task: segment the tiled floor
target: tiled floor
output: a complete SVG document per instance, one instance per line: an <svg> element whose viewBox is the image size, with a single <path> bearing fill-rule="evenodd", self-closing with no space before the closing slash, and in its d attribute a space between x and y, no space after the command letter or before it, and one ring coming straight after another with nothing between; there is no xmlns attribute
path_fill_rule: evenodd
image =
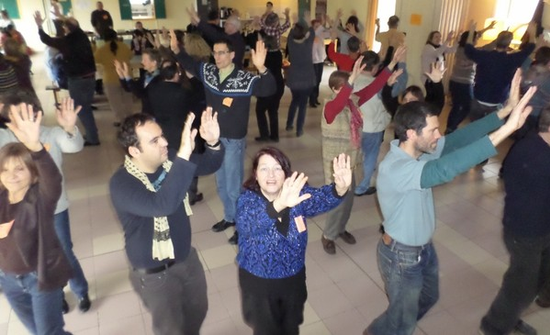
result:
<svg viewBox="0 0 550 335"><path fill-rule="evenodd" d="M80 153L66 156L64 170L71 203L70 210L74 247L90 284L90 293L93 303L91 310L83 315L75 309L75 299L71 293L66 294L72 310L66 315L67 330L79 335L152 334L150 316L132 290L128 280L128 265L123 249L123 236L109 199L107 183L116 168L121 164L123 155L115 140L115 130L112 126L113 117L103 97L96 100L100 109L94 113L100 129L101 147L86 148ZM479 322L498 290L507 261L507 255L500 237L503 200L502 186L497 175L507 142L501 149L498 157L490 159L486 167L472 169L449 184L435 188L438 227L434 238L440 261L441 300L419 323L415 334L446 335L476 334ZM386 308L387 303L376 264L375 249L379 236L377 229L381 219L375 195L356 198L348 229L357 237L358 244L350 246L337 241L337 255L331 256L323 252L320 241L325 215L309 220L309 245L307 253L307 280L309 295L305 310L305 321L301 329L301 334L320 335L344 335L361 334L368 323ZM222 205L216 194L214 176L200 178L199 186L206 200L194 206L192 219L193 244L200 252L208 283L209 310L201 332L205 335L239 335L252 333L242 320L235 262L236 249L225 242L232 232L212 233L210 226L222 218ZM320 185L323 180L320 141L320 108L308 110L305 135L299 139L282 130L280 143L275 144L290 156L294 169L308 174L311 185ZM0 296L0 334L20 335L26 332L4 298ZM41 97L49 123L53 122L52 95L43 89L48 81L42 68L42 61L39 56L34 59L35 86ZM531 306L524 319L537 328L540 334L550 334L550 311ZM261 146L252 140L258 133L253 112L250 118L246 167L250 165L250 158ZM284 129L290 95L287 91L281 105L280 128ZM332 68L325 68L323 95L328 96L326 81ZM389 138L394 134L389 131L380 157L387 151Z"/></svg>

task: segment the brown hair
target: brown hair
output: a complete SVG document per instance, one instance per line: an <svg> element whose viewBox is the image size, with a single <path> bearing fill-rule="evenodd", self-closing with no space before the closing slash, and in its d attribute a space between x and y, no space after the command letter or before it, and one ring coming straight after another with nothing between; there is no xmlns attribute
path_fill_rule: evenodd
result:
<svg viewBox="0 0 550 335"><path fill-rule="evenodd" d="M203 38L199 34L193 33L186 33L184 39L184 47L186 52L197 61L208 62L210 58L212 51L210 47Z"/></svg>
<svg viewBox="0 0 550 335"><path fill-rule="evenodd" d="M31 184L38 182L39 176L39 172L35 162L32 158L30 150L26 148L24 144L18 142L16 143L11 143L7 144L0 149L0 167L2 170L9 160L13 159L20 160L27 168L30 172L31 178ZM5 189L4 185L0 182L0 189Z"/></svg>
<svg viewBox="0 0 550 335"><path fill-rule="evenodd" d="M328 82L329 87L333 90L335 90L339 89L345 85L345 84L348 80L350 75L348 72L342 71L334 71L330 76Z"/></svg>
<svg viewBox="0 0 550 335"><path fill-rule="evenodd" d="M290 160L282 151L277 148L273 147L266 147L259 150L256 154L253 160L251 173L249 178L244 182L243 187L246 189L252 190L258 192L260 191L260 187L256 178L256 174L259 163L260 158L265 155L270 156L278 162L282 168L285 174L285 178L288 178L292 173Z"/></svg>

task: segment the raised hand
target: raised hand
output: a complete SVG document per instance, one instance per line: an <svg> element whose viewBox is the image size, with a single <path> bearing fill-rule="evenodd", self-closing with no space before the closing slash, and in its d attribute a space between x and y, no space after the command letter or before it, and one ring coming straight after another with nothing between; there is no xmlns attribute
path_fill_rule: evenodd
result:
<svg viewBox="0 0 550 335"><path fill-rule="evenodd" d="M388 79L387 84L388 86L392 86L396 83L399 76L403 73L403 69L398 69L398 70L393 72Z"/></svg>
<svg viewBox="0 0 550 335"><path fill-rule="evenodd" d="M200 136L211 146L215 144L219 141L220 133L220 129L217 117L218 116L217 112L213 112L212 107L207 107L205 111L203 112L201 117Z"/></svg>
<svg viewBox="0 0 550 335"><path fill-rule="evenodd" d="M432 82L437 83L441 81L446 70L443 63L441 62L434 62L436 63L432 63L430 72L425 72L425 74Z"/></svg>
<svg viewBox="0 0 550 335"><path fill-rule="evenodd" d="M522 73L521 68L518 68L515 73L511 83L509 97L507 101L505 106L496 113L500 119L504 119L509 116L512 111L518 104L520 100L520 86L522 78Z"/></svg>
<svg viewBox="0 0 550 335"><path fill-rule="evenodd" d="M43 147L39 139L40 129L40 125L42 118L42 112L40 111L34 112L32 105L28 105L24 103L20 103L22 104L10 106L10 122L5 125L12 131L19 141L25 145L30 150L35 152L40 151Z"/></svg>
<svg viewBox="0 0 550 335"><path fill-rule="evenodd" d="M333 162L333 166L334 174L333 174L335 185L335 189L339 196L343 196L347 192L352 181L352 177L351 162L350 156L343 153L342 152L339 156L334 158Z"/></svg>
<svg viewBox="0 0 550 335"><path fill-rule="evenodd" d="M307 181L308 177L301 173L294 172L292 175L285 180L278 196L274 201L274 206L276 210L280 211L285 208L290 208L295 206L311 197L311 194L308 193L300 195L300 193Z"/></svg>
<svg viewBox="0 0 550 335"><path fill-rule="evenodd" d="M40 12L35 10L34 17L35 22L39 28L42 27L44 20L42 17Z"/></svg>
<svg viewBox="0 0 550 335"><path fill-rule="evenodd" d="M199 17L197 12L194 10L188 7L187 6L186 10L190 18L192 24L197 26L200 21L200 17Z"/></svg>
<svg viewBox="0 0 550 335"><path fill-rule="evenodd" d="M189 112L183 128L180 146L178 151L177 156L188 161L191 154L194 149L195 142L195 138L197 134L197 129L192 129L192 125L195 118L195 114Z"/></svg>
<svg viewBox="0 0 550 335"><path fill-rule="evenodd" d="M81 106L74 108L74 100L70 98L64 98L61 103L60 108L56 110L56 115L58 124L64 129L67 133L74 134L76 126L77 116L81 109Z"/></svg>
<svg viewBox="0 0 550 335"><path fill-rule="evenodd" d="M375 21L375 25L378 27L380 27L380 20L378 17Z"/></svg>
<svg viewBox="0 0 550 335"><path fill-rule="evenodd" d="M398 47L397 48L394 52L392 60L388 66L388 67L391 71L399 62L403 61L406 56L407 47L404 45L402 45Z"/></svg>
<svg viewBox="0 0 550 335"><path fill-rule="evenodd" d="M351 86L360 74L364 69L366 65L367 64L362 64L363 56L360 56L355 62L352 70L348 79L348 82Z"/></svg>
<svg viewBox="0 0 550 335"><path fill-rule="evenodd" d="M504 126L508 128L512 131L517 130L523 126L527 117L532 111L532 107L528 106L527 108L527 104L532 97L536 91L536 86L531 86L528 90L523 96L517 105L513 109L506 123Z"/></svg>
<svg viewBox="0 0 550 335"><path fill-rule="evenodd" d="M254 65L259 72L260 73L264 73L266 70L265 64L265 60L267 55L267 50L263 41L259 40L256 43L256 47L255 49L251 49L251 58Z"/></svg>
<svg viewBox="0 0 550 335"><path fill-rule="evenodd" d="M176 54L178 54L180 51L179 45L174 29L170 29L170 47L172 51Z"/></svg>
<svg viewBox="0 0 550 335"><path fill-rule="evenodd" d="M131 77L131 75L129 67L127 63L118 61L119 60L114 60L114 64L116 72L120 79L132 78Z"/></svg>

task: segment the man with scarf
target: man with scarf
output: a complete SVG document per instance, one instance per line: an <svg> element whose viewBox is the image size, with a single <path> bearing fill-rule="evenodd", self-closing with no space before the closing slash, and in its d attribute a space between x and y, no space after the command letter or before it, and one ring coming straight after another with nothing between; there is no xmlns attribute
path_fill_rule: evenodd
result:
<svg viewBox="0 0 550 335"><path fill-rule="evenodd" d="M197 129L190 130L195 115L190 113L183 128L181 144L177 153L168 151L167 142L160 127L149 114L140 113L125 118L118 134L118 139L126 152L124 164L112 177L110 183L111 199L124 231L126 252L131 265L130 280L134 289L152 315L154 335L170 335L175 334L198 335L208 307L205 275L196 251L191 245L191 231L189 217L192 213L188 200L187 191L195 174L211 174L220 167L224 154L224 149L219 140L220 132L216 114L209 108L201 117L200 135L206 142L206 152L201 155L192 154Z"/></svg>
<svg viewBox="0 0 550 335"><path fill-rule="evenodd" d="M357 60L351 73L336 71L329 77L329 86L335 95L332 100L326 102L321 123L322 129L323 158L325 179L327 183L332 181L332 160L340 153L344 152L351 157L352 168L361 163L360 150L362 145L361 131L364 126L364 119L357 104L372 99L384 86L391 74L399 58L405 52L405 48L399 48L396 52L391 64L369 83L363 83L360 89L353 85L365 67L363 56ZM330 211L327 217L326 224L321 240L324 250L329 254L336 254L335 241L340 236L345 243L352 244L356 243L354 236L345 229L350 216L353 203L355 180L352 179L351 189L345 196L343 202L336 208ZM355 92L352 98L352 90Z"/></svg>

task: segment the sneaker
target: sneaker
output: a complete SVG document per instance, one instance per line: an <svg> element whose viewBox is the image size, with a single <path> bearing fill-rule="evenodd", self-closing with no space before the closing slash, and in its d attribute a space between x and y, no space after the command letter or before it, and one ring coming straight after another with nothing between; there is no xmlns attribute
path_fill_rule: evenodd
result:
<svg viewBox="0 0 550 335"><path fill-rule="evenodd" d="M361 193L355 193L355 196L358 196L371 195L375 193L376 193L377 190L376 187L370 186L372 187L367 188L367 190Z"/></svg>
<svg viewBox="0 0 550 335"><path fill-rule="evenodd" d="M229 244L233 245L237 245L238 243L238 233L239 232L235 231L232 237L228 239Z"/></svg>
<svg viewBox="0 0 550 335"><path fill-rule="evenodd" d="M232 226L235 226L235 222L231 222L224 220L222 220L212 226L212 231L217 232L221 232Z"/></svg>
<svg viewBox="0 0 550 335"><path fill-rule="evenodd" d="M339 234L339 237L342 238L343 241L348 244L356 244L356 240L354 236L350 233L348 231L344 231L344 232Z"/></svg>
<svg viewBox="0 0 550 335"><path fill-rule="evenodd" d="M323 235L321 239L322 244L325 252L332 255L336 253L335 245L334 241L327 239Z"/></svg>
<svg viewBox="0 0 550 335"><path fill-rule="evenodd" d="M517 323L513 330L512 334L534 335L537 335L537 330L527 323L520 319Z"/></svg>

